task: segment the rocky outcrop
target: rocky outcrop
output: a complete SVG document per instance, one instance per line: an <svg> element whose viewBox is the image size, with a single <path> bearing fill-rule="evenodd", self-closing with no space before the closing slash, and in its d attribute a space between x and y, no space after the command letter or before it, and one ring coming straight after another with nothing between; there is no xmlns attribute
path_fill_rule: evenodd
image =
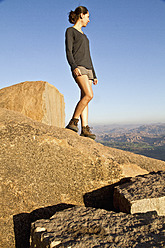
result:
<svg viewBox="0 0 165 248"><path fill-rule="evenodd" d="M49 219L38 220L32 224L31 237L31 248L39 248L68 247L77 248L81 247L84 248L99 247L110 248L116 247L120 248L151 247L164 247L165 243L164 238L164 225L165 217L159 217L154 213L152 212L145 214L128 215L124 213L117 213L100 209L80 207L75 207L59 212L58 212Z"/></svg>
<svg viewBox="0 0 165 248"><path fill-rule="evenodd" d="M91 208L73 207L61 212L57 213L49 219L39 220L31 224L31 248L48 247L111 247L119 247L139 247L164 247L165 243L164 237L165 205L164 187L165 177L165 172L160 171L158 172L153 172L148 174L126 179L128 183L123 183L119 186L114 187L114 204L115 210L133 214L133 216L120 213ZM161 219L158 215L163 216ZM107 201L110 200L107 196Z"/></svg>
<svg viewBox="0 0 165 248"><path fill-rule="evenodd" d="M0 90L0 107L5 108L11 110L17 111L34 120L39 121L46 124L55 126L60 127L64 127L65 123L65 107L64 98L62 94L52 85L46 82L42 81L35 81L33 82L25 82L14 85Z"/></svg>
<svg viewBox="0 0 165 248"><path fill-rule="evenodd" d="M114 206L118 211L122 211L122 212L134 214L135 213L144 213L150 211L156 211L158 215L162 215L165 216L165 172L161 171L160 172L154 173L153 172L147 175L139 176L130 179L130 182L128 182L114 188Z"/></svg>
<svg viewBox="0 0 165 248"><path fill-rule="evenodd" d="M123 178L147 173L153 171L165 170L165 162L148 158L123 151L106 147L90 139L78 136L78 134L66 129L47 125L33 120L24 116L20 113L2 108L0 111L0 173L1 187L0 194L1 202L0 207L1 231L3 234L0 238L0 247L6 248L13 247L16 241L16 247L23 248L28 247L30 231L30 224L31 222L44 217L39 213L52 209L56 209L56 205L62 204L85 205L84 195L102 189L118 182ZM49 217L54 215L53 210Z"/></svg>

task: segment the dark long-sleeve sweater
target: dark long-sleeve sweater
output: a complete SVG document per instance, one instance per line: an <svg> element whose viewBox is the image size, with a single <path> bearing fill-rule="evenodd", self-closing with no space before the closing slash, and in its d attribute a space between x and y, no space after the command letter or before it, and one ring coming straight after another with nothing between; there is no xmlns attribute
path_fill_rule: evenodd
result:
<svg viewBox="0 0 165 248"><path fill-rule="evenodd" d="M90 54L89 43L89 41L86 35L84 34L83 34L73 27L68 27L65 34L65 43L66 53L67 59L72 71L78 66L83 66L87 69L92 69L94 78L96 78L96 75L94 70L93 65Z"/></svg>

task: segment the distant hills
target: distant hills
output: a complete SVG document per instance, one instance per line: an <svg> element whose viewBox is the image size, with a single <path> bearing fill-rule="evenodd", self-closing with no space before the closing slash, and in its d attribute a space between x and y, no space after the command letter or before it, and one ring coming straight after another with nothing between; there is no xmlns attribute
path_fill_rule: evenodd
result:
<svg viewBox="0 0 165 248"><path fill-rule="evenodd" d="M165 161L165 123L160 123L158 124L145 125L135 126L128 125L118 126L113 125L115 126L109 125L111 126L96 126L95 128L95 132L97 135L97 139L96 141L101 143L107 146L124 150L133 152L134 153L144 155L153 158Z"/></svg>

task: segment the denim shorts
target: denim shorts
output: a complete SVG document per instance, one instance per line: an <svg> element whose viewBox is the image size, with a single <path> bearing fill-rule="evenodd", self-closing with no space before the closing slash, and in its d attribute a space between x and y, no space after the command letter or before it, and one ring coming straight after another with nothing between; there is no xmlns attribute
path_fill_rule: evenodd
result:
<svg viewBox="0 0 165 248"><path fill-rule="evenodd" d="M87 75L89 79L90 80L94 81L94 79L92 69L86 69L85 67L81 66L77 66L77 67L80 71L82 75ZM77 76L75 76L72 70L72 74L74 78L75 80Z"/></svg>

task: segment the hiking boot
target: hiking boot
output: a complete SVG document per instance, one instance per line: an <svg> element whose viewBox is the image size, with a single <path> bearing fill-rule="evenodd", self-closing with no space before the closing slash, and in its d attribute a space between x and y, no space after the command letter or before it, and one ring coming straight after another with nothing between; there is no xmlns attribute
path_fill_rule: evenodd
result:
<svg viewBox="0 0 165 248"><path fill-rule="evenodd" d="M85 127L86 126L82 127L82 130L80 136L88 137L92 139L95 139L96 137L97 136L90 131L90 127L88 125Z"/></svg>
<svg viewBox="0 0 165 248"><path fill-rule="evenodd" d="M76 132L78 132L78 123L79 119L73 118L72 118L69 123L66 127L68 129L70 129Z"/></svg>

